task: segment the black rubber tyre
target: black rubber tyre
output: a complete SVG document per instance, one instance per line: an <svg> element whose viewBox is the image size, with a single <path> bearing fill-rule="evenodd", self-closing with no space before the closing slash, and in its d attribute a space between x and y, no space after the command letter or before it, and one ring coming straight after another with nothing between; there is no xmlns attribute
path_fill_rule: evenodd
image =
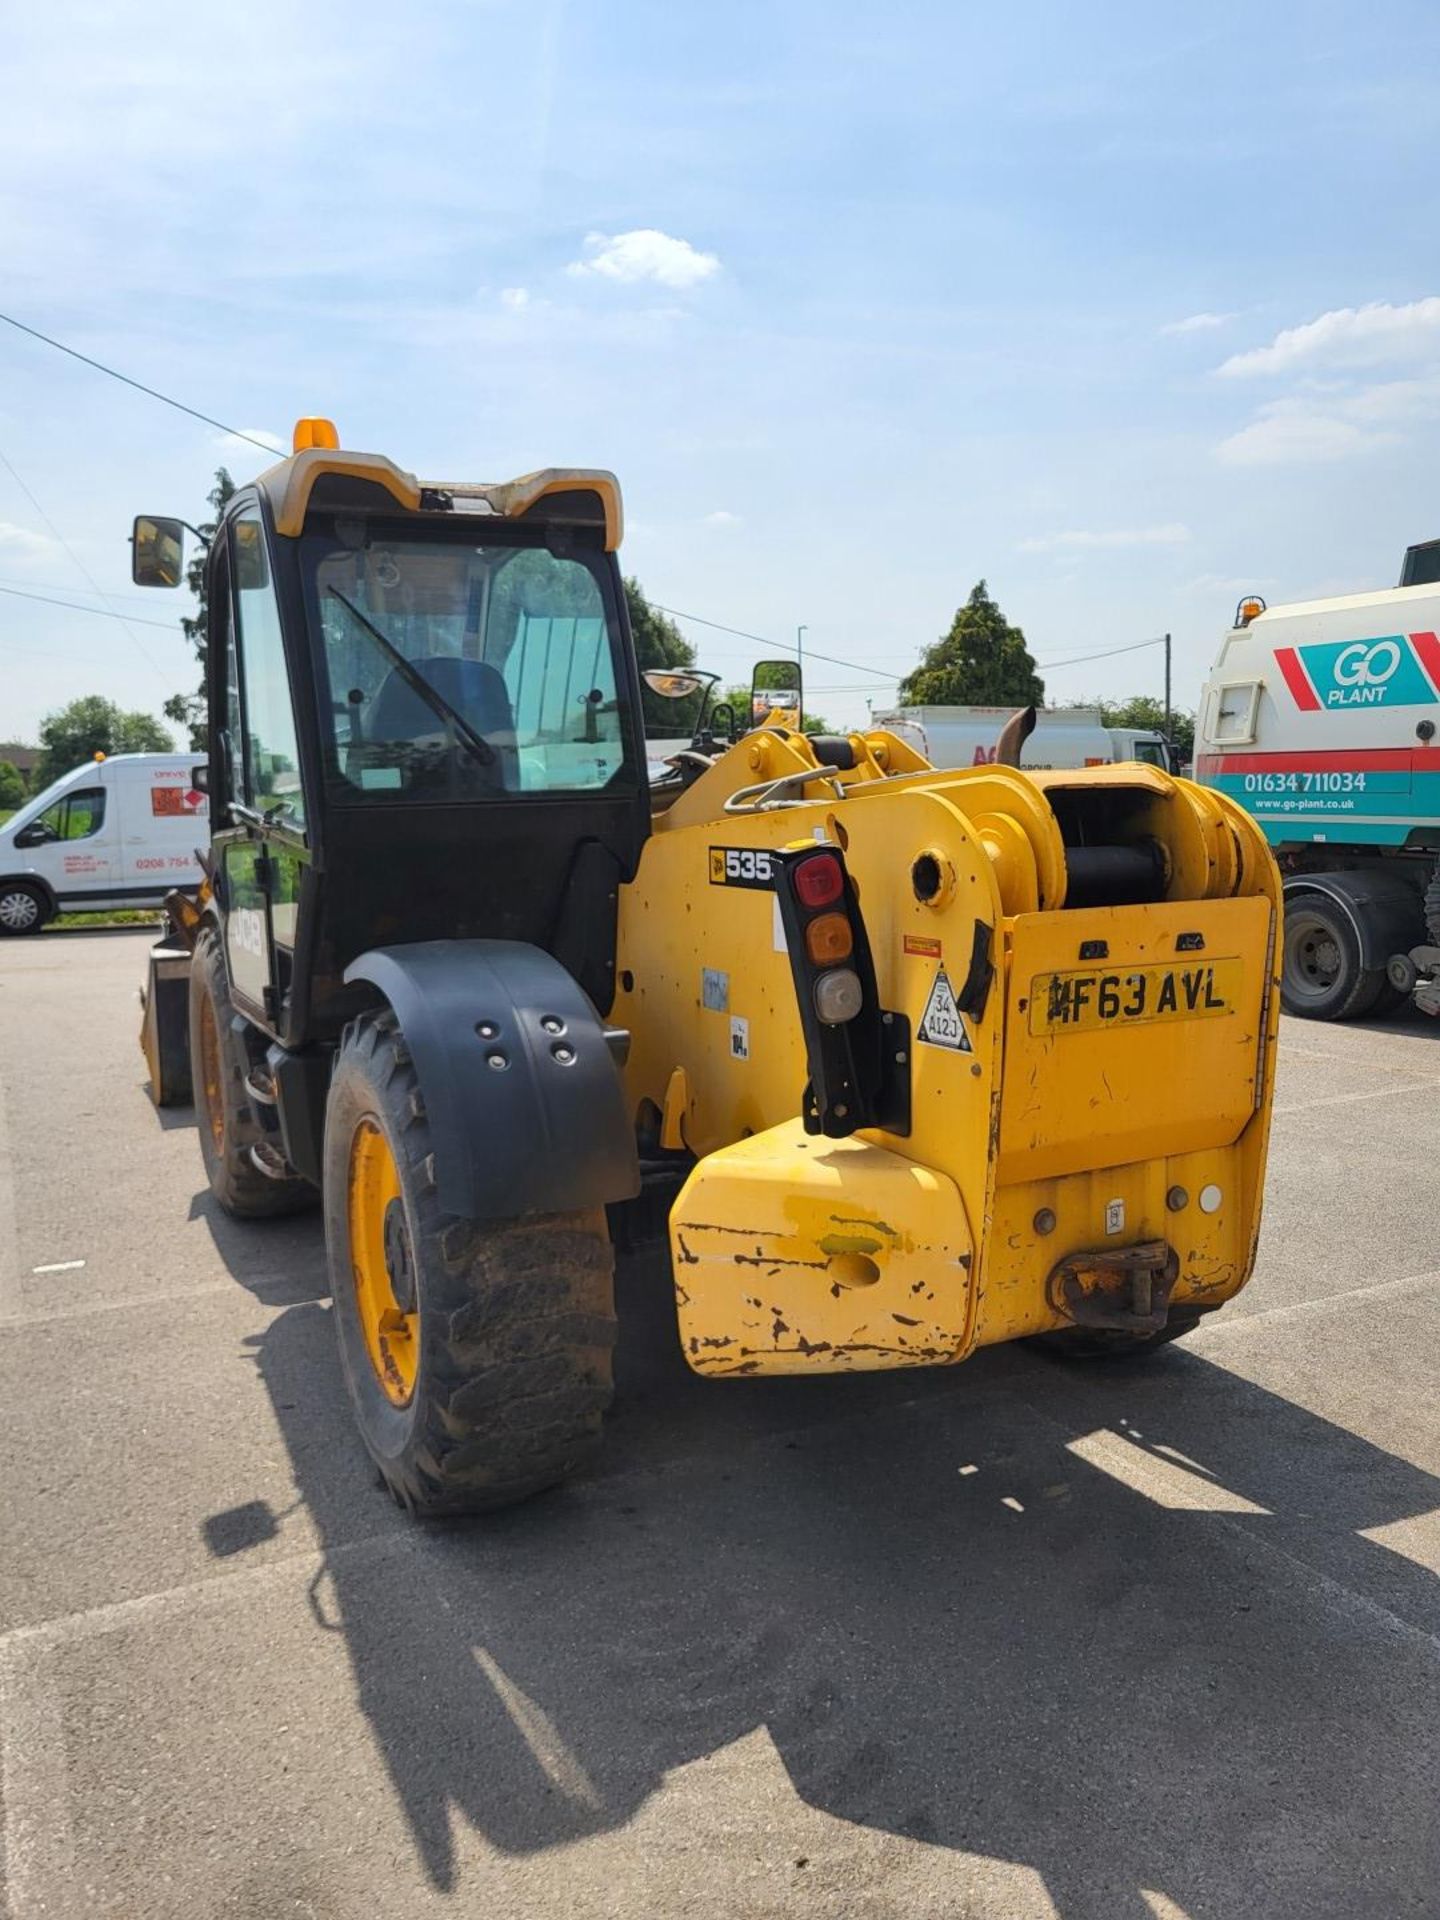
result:
<svg viewBox="0 0 1440 1920"><path fill-rule="evenodd" d="M1137 1359L1193 1332L1203 1316L1200 1312L1179 1309L1171 1313L1164 1328L1153 1334L1132 1334L1121 1331L1069 1327L1030 1337L1027 1343L1057 1359Z"/></svg>
<svg viewBox="0 0 1440 1920"><path fill-rule="evenodd" d="M37 933L52 916L50 901L42 889L21 880L0 884L0 935L14 937Z"/></svg>
<svg viewBox="0 0 1440 1920"><path fill-rule="evenodd" d="M1281 995L1284 1010L1296 1016L1324 1020L1354 1019L1371 1012L1389 985L1384 967L1363 967L1358 940L1345 914L1333 902L1318 895L1303 894L1286 901L1284 920Z"/></svg>
<svg viewBox="0 0 1440 1920"><path fill-rule="evenodd" d="M346 1029L336 1060L326 1116L324 1196L333 1308L346 1382L363 1443L395 1499L412 1513L429 1516L468 1514L505 1507L566 1479L594 1458L613 1391L612 1356L616 1333L612 1250L603 1209L502 1221L472 1221L441 1213L434 1190L432 1142L419 1083L394 1015L388 1009L359 1018ZM383 1134L396 1170L405 1232L402 1260L419 1327L413 1384L403 1405L387 1394L367 1346L351 1242L350 1190L355 1144L366 1124Z"/></svg>
<svg viewBox="0 0 1440 1920"><path fill-rule="evenodd" d="M253 1110L245 1083L251 1062L244 1042L244 1022L231 1001L225 957L217 929L207 924L199 933L192 956L189 986L189 1042L193 1092L202 1157L211 1192L226 1212L238 1218L251 1219L289 1215L315 1204L318 1196L313 1186L300 1178L275 1179L264 1173L250 1160L250 1147L268 1136Z"/></svg>

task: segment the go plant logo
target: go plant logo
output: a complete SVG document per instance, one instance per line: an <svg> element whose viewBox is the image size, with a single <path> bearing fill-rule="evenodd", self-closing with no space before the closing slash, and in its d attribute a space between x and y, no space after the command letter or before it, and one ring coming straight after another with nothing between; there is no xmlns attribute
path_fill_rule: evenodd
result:
<svg viewBox="0 0 1440 1920"><path fill-rule="evenodd" d="M1308 711L1362 707L1431 705L1440 701L1440 642L1433 631L1406 635L1400 634L1275 649L1275 661L1298 707Z"/></svg>

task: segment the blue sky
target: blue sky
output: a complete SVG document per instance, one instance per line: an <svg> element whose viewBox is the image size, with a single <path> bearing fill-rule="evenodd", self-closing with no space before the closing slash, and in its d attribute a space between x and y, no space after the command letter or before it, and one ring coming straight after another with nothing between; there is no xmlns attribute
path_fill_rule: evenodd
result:
<svg viewBox="0 0 1440 1920"><path fill-rule="evenodd" d="M623 559L657 601L757 632L879 669L811 667L814 706L853 724L938 633L981 574L1044 662L1173 630L1177 702L1190 705L1240 590L1273 600L1391 584L1407 541L1440 534L1431 452L1440 404L1440 273L1435 236L1439 14L1419 5L1204 8L735 3L722 8L441 0L404 10L353 0L156 15L65 1L10 11L0 81L0 307L233 425L286 438L297 414L329 413L349 445L381 450L426 478L495 480L552 462L613 466L625 484L630 527ZM0 327L0 583L170 623L178 600L130 588L126 534L137 508L199 516L216 461L247 478L265 457ZM178 634L0 596L0 737L32 736L43 711L90 690L151 710L194 676ZM1158 650L1048 675L1051 698L1159 690ZM694 627L703 661L737 676L759 649Z"/></svg>

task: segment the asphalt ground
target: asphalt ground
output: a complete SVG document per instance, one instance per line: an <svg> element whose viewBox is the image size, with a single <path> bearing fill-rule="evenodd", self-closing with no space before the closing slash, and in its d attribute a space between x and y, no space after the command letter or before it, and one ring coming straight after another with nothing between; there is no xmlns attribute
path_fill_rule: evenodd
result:
<svg viewBox="0 0 1440 1920"><path fill-rule="evenodd" d="M492 1521L438 1529L408 1523L372 1483L342 1400L316 1219L239 1227L211 1206L189 1115L156 1115L143 1090L135 1000L148 934L51 933L0 945L0 1730L5 1875L11 1920L425 1916L1027 1916L1096 1920L1440 1916L1440 1262L1436 1171L1440 1025L1325 1027L1286 1021L1262 1258L1249 1290L1190 1339L1139 1365L1073 1366L1007 1347L950 1372L762 1383L703 1383L680 1363L663 1261L624 1266L620 1394L603 1468L588 1480Z"/></svg>

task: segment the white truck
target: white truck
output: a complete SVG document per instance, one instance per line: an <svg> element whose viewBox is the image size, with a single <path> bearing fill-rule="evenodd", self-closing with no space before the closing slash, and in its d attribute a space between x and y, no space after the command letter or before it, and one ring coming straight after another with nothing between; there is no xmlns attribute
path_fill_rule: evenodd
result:
<svg viewBox="0 0 1440 1920"><path fill-rule="evenodd" d="M1036 726L1022 749L1021 765L1033 768L1077 768L1137 760L1172 771L1180 770L1171 746L1158 732L1104 726L1098 708L1039 709ZM935 767L945 769L993 764L1000 732L1015 710L1013 706L913 705L874 714L871 725L893 732L923 753Z"/></svg>
<svg viewBox="0 0 1440 1920"><path fill-rule="evenodd" d="M195 849L209 840L206 763L202 755L175 753L100 756L61 776L0 826L0 935L33 934L59 913L102 909L158 907L170 889L197 887L203 877Z"/></svg>
<svg viewBox="0 0 1440 1920"><path fill-rule="evenodd" d="M1242 601L1204 689L1196 729L1196 778L1231 795L1259 821L1283 871L1286 903L1281 996L1289 1012L1322 1020L1391 1012L1412 996L1423 1011L1440 1014L1440 864L1440 541L1410 548L1398 588L1267 608L1258 596Z"/></svg>

